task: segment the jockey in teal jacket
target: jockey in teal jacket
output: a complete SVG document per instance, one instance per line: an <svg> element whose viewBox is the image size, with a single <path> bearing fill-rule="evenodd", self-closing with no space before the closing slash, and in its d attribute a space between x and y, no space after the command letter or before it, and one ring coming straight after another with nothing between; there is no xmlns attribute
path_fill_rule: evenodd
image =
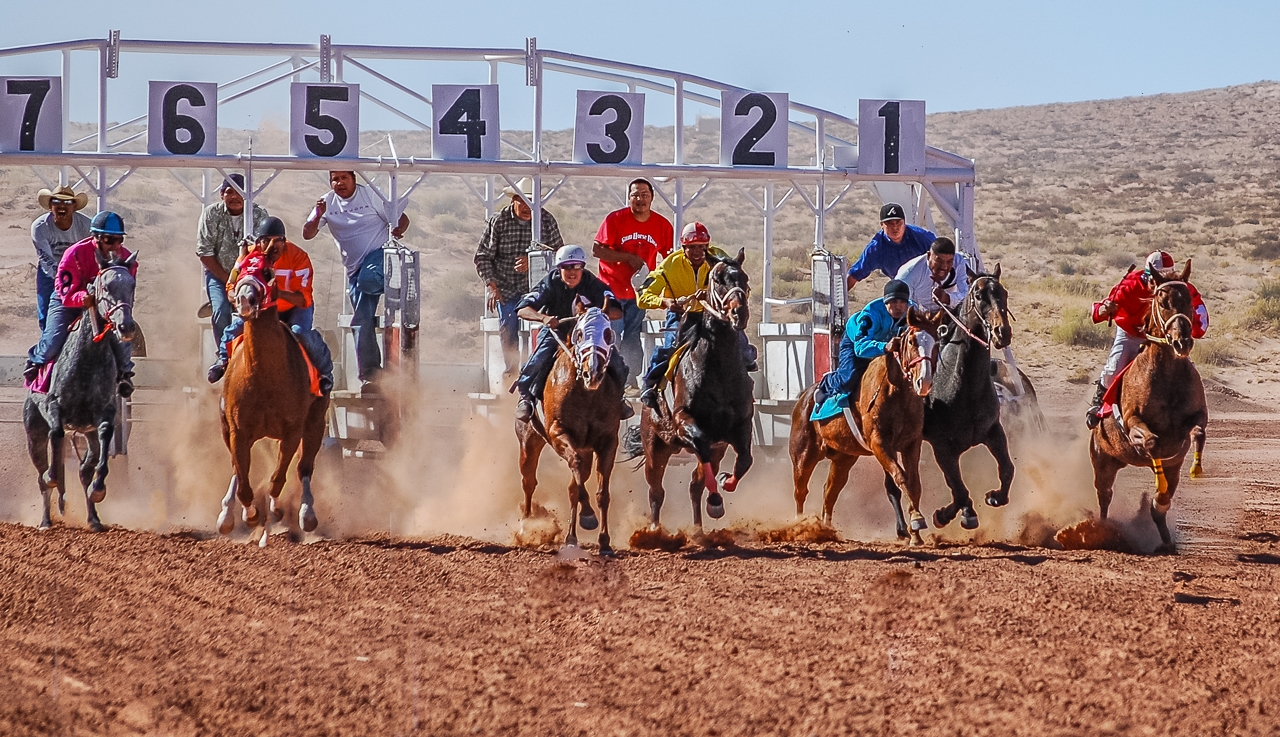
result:
<svg viewBox="0 0 1280 737"><path fill-rule="evenodd" d="M872 301L847 321L839 352L839 366L822 378L815 399L815 408L820 407L828 397L844 394L856 397L859 385L866 368L874 358L884 355L889 341L904 329L910 301L908 284L895 279L886 283L883 298Z"/></svg>

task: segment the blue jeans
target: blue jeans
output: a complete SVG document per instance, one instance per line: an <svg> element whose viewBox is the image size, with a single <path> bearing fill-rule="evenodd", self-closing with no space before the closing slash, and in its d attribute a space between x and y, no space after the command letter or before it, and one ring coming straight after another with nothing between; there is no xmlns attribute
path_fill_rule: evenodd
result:
<svg viewBox="0 0 1280 737"><path fill-rule="evenodd" d="M232 316L231 306L224 282L205 271L204 274L206 290L212 311L211 322L215 338L219 343L219 348L221 351L221 338L231 324Z"/></svg>
<svg viewBox="0 0 1280 737"><path fill-rule="evenodd" d="M68 338L72 324L85 313L83 308L69 308L64 306L59 298L55 296L48 303L46 322L39 342L29 350L28 359L32 364L41 365L56 362ZM115 352L119 374L132 373L135 366L131 358L132 344L126 341L110 340Z"/></svg>
<svg viewBox="0 0 1280 737"><path fill-rule="evenodd" d="M641 370L643 363L643 351L641 343L641 333L646 312L638 306L637 301L633 298L629 300L620 300L623 315L621 319L612 321L612 327L617 338L618 347L628 367L634 367L637 371Z"/></svg>
<svg viewBox="0 0 1280 737"><path fill-rule="evenodd" d="M353 307L352 329L356 348L359 380L371 381L382 368L382 357L376 330L376 321L379 301L385 286L383 249L378 248L367 255L354 275L349 277L348 295Z"/></svg>
<svg viewBox="0 0 1280 737"><path fill-rule="evenodd" d="M499 332L504 356L505 370L512 371L519 365L519 319L517 315L517 308L522 296L518 296L510 300L498 302L497 307L499 322Z"/></svg>
<svg viewBox="0 0 1280 737"><path fill-rule="evenodd" d="M307 308L292 308L278 313L280 319L298 339L300 344L322 377L328 380L328 386L332 387L333 371L333 364L330 350L318 330L313 328L314 307ZM238 313L231 317L230 325L223 333L218 346L219 361L225 364L228 359L228 347L231 341L244 333L244 322Z"/></svg>
<svg viewBox="0 0 1280 737"><path fill-rule="evenodd" d="M46 325L47 314L49 309L49 303L54 291L54 280L44 272L42 268L37 268L36 277L36 288L37 292L36 301L38 322L42 332Z"/></svg>

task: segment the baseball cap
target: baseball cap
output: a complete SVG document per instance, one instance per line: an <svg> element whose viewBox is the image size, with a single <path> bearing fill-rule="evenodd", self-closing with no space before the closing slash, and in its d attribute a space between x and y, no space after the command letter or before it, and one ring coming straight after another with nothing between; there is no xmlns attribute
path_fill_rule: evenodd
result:
<svg viewBox="0 0 1280 737"><path fill-rule="evenodd" d="M880 222L884 222L897 219L905 220L905 215L902 206L896 203L888 203L883 205L880 211Z"/></svg>

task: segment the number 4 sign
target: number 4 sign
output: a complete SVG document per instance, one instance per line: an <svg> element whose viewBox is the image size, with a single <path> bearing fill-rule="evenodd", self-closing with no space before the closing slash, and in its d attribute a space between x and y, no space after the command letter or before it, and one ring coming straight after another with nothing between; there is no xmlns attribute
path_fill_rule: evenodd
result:
<svg viewBox="0 0 1280 737"><path fill-rule="evenodd" d="M925 174L925 102L906 100L864 100L859 100L858 141L858 157L857 170L859 174L897 174L919 176Z"/></svg>
<svg viewBox="0 0 1280 737"><path fill-rule="evenodd" d="M22 152L61 153L63 149L62 93L60 77L0 77L0 152Z"/></svg>
<svg viewBox="0 0 1280 737"><path fill-rule="evenodd" d="M500 138L498 85L458 85L432 84L433 118L432 142L434 158L446 160L498 160L500 153Z"/></svg>

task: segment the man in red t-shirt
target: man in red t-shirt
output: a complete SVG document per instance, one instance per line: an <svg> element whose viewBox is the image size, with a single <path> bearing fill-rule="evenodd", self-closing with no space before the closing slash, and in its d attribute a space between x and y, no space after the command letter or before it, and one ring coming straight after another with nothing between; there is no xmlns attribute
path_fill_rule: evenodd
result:
<svg viewBox="0 0 1280 737"><path fill-rule="evenodd" d="M670 253L674 244L674 229L667 219L651 209L654 193L652 185L648 180L639 177L628 184L628 207L611 212L603 221L596 235L592 253L600 260L599 276L622 304L623 318L612 323L622 354L631 375L643 375L643 354L640 337L646 312L637 305L635 284L664 257Z"/></svg>

